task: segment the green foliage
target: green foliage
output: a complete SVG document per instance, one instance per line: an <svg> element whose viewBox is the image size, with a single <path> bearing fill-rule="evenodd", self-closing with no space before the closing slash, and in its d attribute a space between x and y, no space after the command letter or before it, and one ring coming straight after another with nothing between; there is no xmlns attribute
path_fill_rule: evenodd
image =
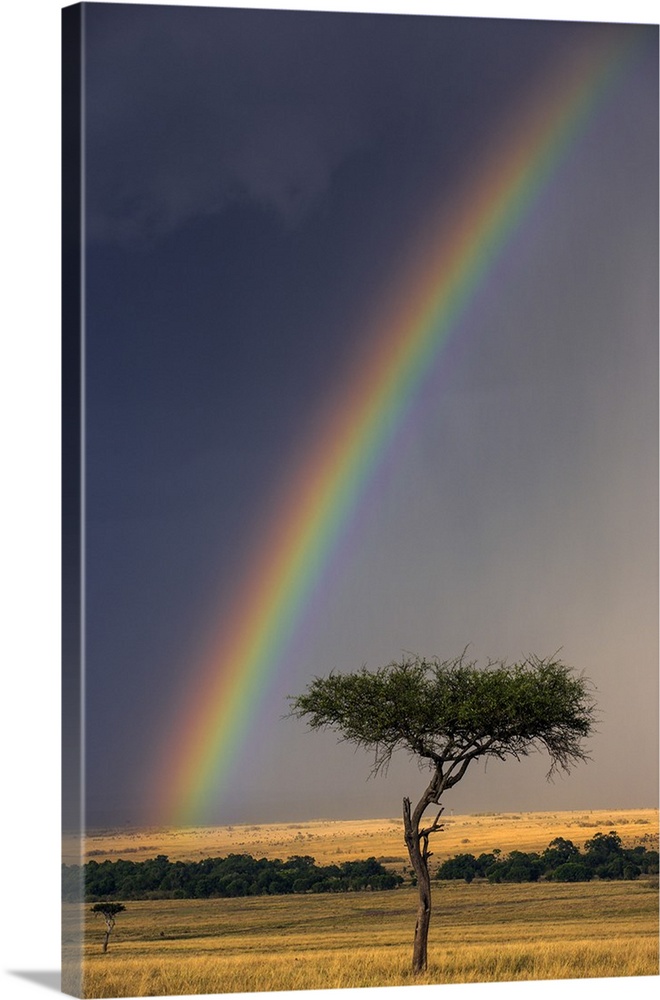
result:
<svg viewBox="0 0 660 1000"><path fill-rule="evenodd" d="M596 833L593 838L585 842L585 849L592 865L596 865L603 862L609 861L613 856L622 857L623 851L621 839L615 831L609 831L608 835L600 832Z"/></svg>
<svg viewBox="0 0 660 1000"><path fill-rule="evenodd" d="M464 853L455 856L447 860L438 867L437 878L450 880L457 879L462 879L468 883L472 881L475 876L485 874L478 860L471 854ZM487 856L483 855L480 857L484 858Z"/></svg>
<svg viewBox="0 0 660 1000"><path fill-rule="evenodd" d="M121 903L116 903L104 901L96 903L95 905L91 907L91 912L102 914L104 917L111 918L115 916L119 913L125 911L125 906Z"/></svg>
<svg viewBox="0 0 660 1000"><path fill-rule="evenodd" d="M494 873L489 874L489 881L516 882L534 882L539 880L543 870L538 855L534 853L527 854L519 851L512 851L507 857L497 862Z"/></svg>
<svg viewBox="0 0 660 1000"><path fill-rule="evenodd" d="M448 761L462 761L484 756L520 758L535 750L546 749L551 761L550 773L560 768L567 771L573 763L587 758L582 745L593 729L594 709L586 678L576 676L568 666L553 658L531 657L516 665L491 660L483 669L463 656L447 661L414 656L371 672L364 668L354 673L332 673L327 677L314 679L304 694L290 698L292 716L306 719L312 730L328 728L339 732L343 739L375 753L374 772L387 767L394 751L401 749L437 767Z"/></svg>
<svg viewBox="0 0 660 1000"><path fill-rule="evenodd" d="M437 869L436 878L445 880L462 878L469 883L476 877L485 878L494 883L536 881L540 878L563 882L588 881L594 878L603 880L636 879L642 874L655 874L658 870L658 852L640 845L629 849L623 848L620 838L614 830L607 834L599 833L585 843L584 854L569 840L557 837L541 854L512 851L506 856L498 850L475 857L470 854L457 855L443 862Z"/></svg>
<svg viewBox="0 0 660 1000"><path fill-rule="evenodd" d="M615 831L611 831L607 834L597 833L585 843L586 858L590 868L599 878L611 880L623 878L624 867L626 860L621 841Z"/></svg>
<svg viewBox="0 0 660 1000"><path fill-rule="evenodd" d="M561 864L548 875L549 880L563 882L578 882L589 881L593 877L593 873L586 864L574 862L568 862Z"/></svg>
<svg viewBox="0 0 660 1000"><path fill-rule="evenodd" d="M543 852L541 857L544 864L544 870L553 870L566 863L570 863L576 860L579 855L579 850L572 842L561 837L556 837Z"/></svg>
<svg viewBox="0 0 660 1000"><path fill-rule="evenodd" d="M85 898L89 902L96 902L92 912L117 913L124 909L123 904L107 901L111 899L210 898L305 892L337 892L393 889L403 882L401 876L388 871L374 858L345 862L340 865L317 866L313 857L294 856L285 861L257 859L247 854L234 854L224 858L207 858L197 862L171 862L164 856L142 862L124 861L88 862L84 867ZM63 865L64 899L78 899L80 869L70 873ZM69 886L70 895L65 894Z"/></svg>
<svg viewBox="0 0 660 1000"><path fill-rule="evenodd" d="M62 900L71 901L81 901L84 895L83 884L83 869L78 865L70 865L62 864L61 873Z"/></svg>

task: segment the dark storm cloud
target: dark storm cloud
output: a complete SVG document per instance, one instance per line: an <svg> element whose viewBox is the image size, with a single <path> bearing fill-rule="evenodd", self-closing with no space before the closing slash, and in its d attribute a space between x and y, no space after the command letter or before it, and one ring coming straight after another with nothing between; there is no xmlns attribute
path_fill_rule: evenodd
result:
<svg viewBox="0 0 660 1000"><path fill-rule="evenodd" d="M326 192L336 170L370 144L398 137L411 159L435 144L447 160L461 151L461 136L474 128L476 111L486 129L493 108L517 82L511 71L524 74L545 55L563 28L530 22L509 25L505 47L499 44L497 23L398 16L387 17L266 11L160 8L95 6L87 12L87 38L93 57L87 65L88 164L91 176L88 236L98 240L135 240L167 232L195 217L219 213L230 203L249 201L275 211L287 221L295 221Z"/></svg>
<svg viewBox="0 0 660 1000"><path fill-rule="evenodd" d="M217 12L189 11L183 25L180 11L162 12L156 27L149 17L131 20L130 30L108 31L99 23L99 85L90 109L92 126L88 137L98 175L97 200L91 219L92 235L118 238L168 230L196 215L220 212L230 201L250 199L292 217L327 187L332 171L365 140L367 81L359 38L353 39L353 50L340 66L332 61L332 25L322 31L316 22L302 21L298 29L281 34L279 19L226 12L219 26ZM101 80L114 80L104 66L119 55L122 87L103 87ZM315 72L310 72L309 52L315 52ZM91 67L90 87L94 89L95 67ZM243 44L248 32L251 45Z"/></svg>
<svg viewBox="0 0 660 1000"><path fill-rule="evenodd" d="M183 689L195 680L200 647L230 605L254 539L271 516L272 499L300 460L301 435L352 369L374 313L400 282L421 230L484 165L483 149L537 79L562 68L589 32L611 32L613 26L93 4L87 10L87 173L86 453L88 810L90 823L145 820L153 806L145 761L179 726ZM612 776L632 719L650 741L657 730L654 701L642 680L656 649L655 486L657 379L657 69L653 36L650 59L640 57L571 148L527 221L507 246L420 393L326 571L264 717L251 725L253 764L245 760L246 781L218 804L217 819L281 816L287 802L302 816L362 812L364 771L295 726L282 724L283 695L300 689L311 672L386 662L403 649L451 656L471 641L478 658L558 649L603 687L602 703L612 716L595 755L600 767L572 785L573 802L643 799L653 777L644 768L638 787L613 790ZM548 801L531 778L490 791L499 809ZM389 814L391 785L371 788L367 813ZM641 679L635 691L617 670L632 652ZM464 804L495 808L478 790Z"/></svg>

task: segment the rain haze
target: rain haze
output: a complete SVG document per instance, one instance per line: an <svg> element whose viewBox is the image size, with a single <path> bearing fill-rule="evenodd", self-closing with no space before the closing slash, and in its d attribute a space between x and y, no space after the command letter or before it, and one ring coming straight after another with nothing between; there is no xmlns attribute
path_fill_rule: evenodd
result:
<svg viewBox="0 0 660 1000"><path fill-rule="evenodd" d="M86 75L86 631L87 821L90 826L167 822L159 806L171 748L182 744L182 708L198 684L208 636L225 627L254 549L287 482L297 482L311 426L333 413L391 301L402 293L423 234L447 218L456 199L487 166L487 152L527 98L596 38L631 40L631 55L581 124L491 265L401 414L303 602L292 635L245 711L228 780L197 821L224 823L396 816L403 795L414 795L425 779L408 758L395 759L387 776L369 780L371 757L287 717L287 695L300 693L313 676L386 664L408 651L446 659L467 651L472 660L558 655L593 682L599 720L587 763L547 783L548 760L539 754L520 762L479 764L446 796L445 809L459 812L626 808L657 805L658 161L657 28L536 21L89 4L85 13Z"/></svg>

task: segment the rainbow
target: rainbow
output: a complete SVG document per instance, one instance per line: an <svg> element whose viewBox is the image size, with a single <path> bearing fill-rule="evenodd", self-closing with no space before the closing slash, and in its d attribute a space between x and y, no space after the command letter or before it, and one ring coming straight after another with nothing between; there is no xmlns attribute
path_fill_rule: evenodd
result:
<svg viewBox="0 0 660 1000"><path fill-rule="evenodd" d="M600 26L587 45L571 53L554 77L515 114L483 157L481 174L454 195L452 216L430 213L434 225L425 230L405 271L398 296L388 303L386 321L376 317L360 341L369 345L307 442L297 471L288 481L267 529L255 548L242 584L193 679L189 700L177 721L180 733L168 750L166 767L161 756L157 781L163 792L161 819L179 826L205 822L226 788L240 746L275 674L345 525L427 372L435 366L451 334L575 138L584 130L596 105L628 60L634 31L604 31Z"/></svg>

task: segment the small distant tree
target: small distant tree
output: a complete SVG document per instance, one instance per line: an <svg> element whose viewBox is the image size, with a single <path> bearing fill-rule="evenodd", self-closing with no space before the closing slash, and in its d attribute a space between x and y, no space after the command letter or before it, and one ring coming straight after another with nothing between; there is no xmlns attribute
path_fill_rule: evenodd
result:
<svg viewBox="0 0 660 1000"><path fill-rule="evenodd" d="M431 772L431 779L414 808L407 796L403 801L404 837L419 894L413 949L413 971L420 972L427 968L427 944L431 913L431 888L428 862L430 836L443 829L441 797L463 778L470 764L479 758L520 759L534 751L546 751L550 759L549 778L558 770L568 771L576 762L588 759L582 745L594 726L594 705L588 690L588 681L557 659L532 656L516 665L490 660L484 669L462 656L448 661L411 656L372 672L363 667L360 671L315 678L303 694L291 698L291 716L306 719L311 730L334 729L342 739L374 753L372 774L386 771L395 750L403 749ZM439 808L431 822L423 823L424 814L431 804Z"/></svg>
<svg viewBox="0 0 660 1000"><path fill-rule="evenodd" d="M125 907L122 903L106 902L100 902L91 907L91 912L100 914L105 918L106 929L102 951L107 952L110 936L115 925L115 918L118 913L125 911Z"/></svg>

